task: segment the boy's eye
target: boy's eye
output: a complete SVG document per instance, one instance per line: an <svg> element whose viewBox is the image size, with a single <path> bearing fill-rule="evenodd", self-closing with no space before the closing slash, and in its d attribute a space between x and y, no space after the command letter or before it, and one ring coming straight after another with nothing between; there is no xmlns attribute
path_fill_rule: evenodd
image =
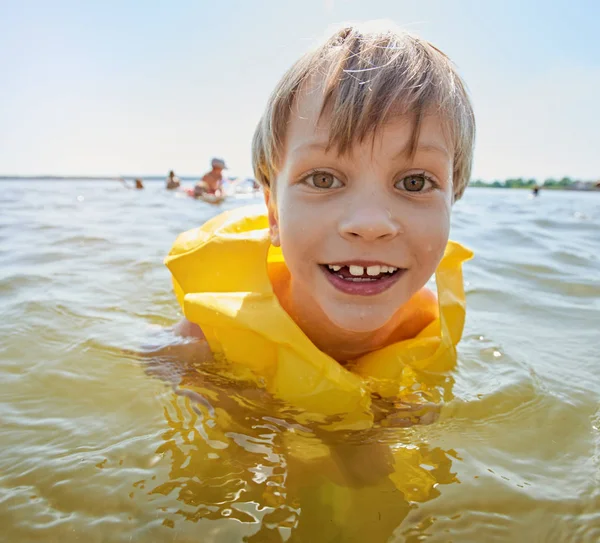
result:
<svg viewBox="0 0 600 543"><path fill-rule="evenodd" d="M337 188L343 185L333 174L326 172L316 172L309 175L304 180L311 186L321 189Z"/></svg>
<svg viewBox="0 0 600 543"><path fill-rule="evenodd" d="M420 192L427 188L433 184L431 179L424 174L412 174L396 182L395 186L396 188L410 192Z"/></svg>

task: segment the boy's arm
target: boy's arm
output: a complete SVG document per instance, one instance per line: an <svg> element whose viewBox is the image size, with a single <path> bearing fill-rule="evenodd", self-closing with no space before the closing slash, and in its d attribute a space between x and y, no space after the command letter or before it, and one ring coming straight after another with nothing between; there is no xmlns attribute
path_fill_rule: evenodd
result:
<svg viewBox="0 0 600 543"><path fill-rule="evenodd" d="M172 329L173 333L177 336L195 341L192 341L170 345L162 350L162 354L168 354L172 357L183 363L195 363L213 360L213 356L209 346L201 329L197 324L191 322L184 317Z"/></svg>
<svg viewBox="0 0 600 543"><path fill-rule="evenodd" d="M184 318L173 327L173 332L177 335L183 337L187 337L199 339L206 339L200 327L196 324L191 322L184 317Z"/></svg>
<svg viewBox="0 0 600 543"><path fill-rule="evenodd" d="M184 318L169 330L169 334L175 334L176 338L172 337L166 344L146 346L140 352L132 353L144 360L147 366L147 371L167 381L172 381L176 385L179 381L179 376L186 372L186 368L192 368L197 364L213 360L213 356L209 346L199 326Z"/></svg>

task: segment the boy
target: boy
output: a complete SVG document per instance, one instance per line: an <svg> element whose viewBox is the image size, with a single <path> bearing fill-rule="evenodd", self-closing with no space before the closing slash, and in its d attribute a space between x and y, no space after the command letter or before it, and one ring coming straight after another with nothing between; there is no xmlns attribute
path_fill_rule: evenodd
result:
<svg viewBox="0 0 600 543"><path fill-rule="evenodd" d="M181 235L166 261L186 317L176 328L179 334L205 339L205 356L220 355L258 378L268 391L293 406L331 418L346 428L366 427L377 419L372 397L412 403L437 400L420 377L420 373L447 370L453 365L464 318L461 262L470 257L469 251L448 241L452 205L463 193L470 175L475 128L472 108L462 82L448 58L428 42L394 30L372 31L350 26L334 34L325 44L301 58L284 76L273 93L253 138L254 174L264 188L267 216L245 209L221 215L200 228ZM435 271L441 302L424 285Z"/></svg>

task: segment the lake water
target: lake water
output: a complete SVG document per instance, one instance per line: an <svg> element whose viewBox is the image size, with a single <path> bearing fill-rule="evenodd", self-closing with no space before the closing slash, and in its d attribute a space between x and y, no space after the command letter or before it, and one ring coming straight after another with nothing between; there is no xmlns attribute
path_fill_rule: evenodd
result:
<svg viewBox="0 0 600 543"><path fill-rule="evenodd" d="M176 353L190 345L178 345L166 328L181 318L163 260L178 232L192 228L219 211L247 202L234 200L218 208L164 191L162 183L148 183L145 191L126 190L116 182L0 182L0 523L3 542L210 542L262 541L599 542L600 530L600 193L544 192L534 200L527 191L470 189L454 209L452 237L475 251L475 258L464 266L469 312L451 392L435 423L340 437L330 450L308 429L285 420L271 403L255 391L237 390L220 375L178 363ZM147 353L143 346L174 344L161 355Z"/></svg>

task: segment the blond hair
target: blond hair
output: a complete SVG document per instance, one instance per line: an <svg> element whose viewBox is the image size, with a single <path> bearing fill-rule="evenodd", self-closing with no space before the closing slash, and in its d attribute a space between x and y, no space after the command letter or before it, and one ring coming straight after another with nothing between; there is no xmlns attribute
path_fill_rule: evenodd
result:
<svg viewBox="0 0 600 543"><path fill-rule="evenodd" d="M309 78L318 78L323 90L323 101L320 115L329 114L329 148L335 147L339 154L347 153L355 143L364 141L367 136L374 135L381 126L395 117L405 115L415 119L411 143L411 154L415 153L422 117L427 114L437 114L443 119L449 141L453 147L453 187L455 200L461 197L470 179L475 132L475 122L472 107L464 84L450 59L429 42L405 32L389 28L375 31L355 26L346 26L338 31L322 45L302 57L287 71L274 90L254 134L252 156L255 176L262 185L269 188L276 177L283 158L287 126L294 101Z"/></svg>

